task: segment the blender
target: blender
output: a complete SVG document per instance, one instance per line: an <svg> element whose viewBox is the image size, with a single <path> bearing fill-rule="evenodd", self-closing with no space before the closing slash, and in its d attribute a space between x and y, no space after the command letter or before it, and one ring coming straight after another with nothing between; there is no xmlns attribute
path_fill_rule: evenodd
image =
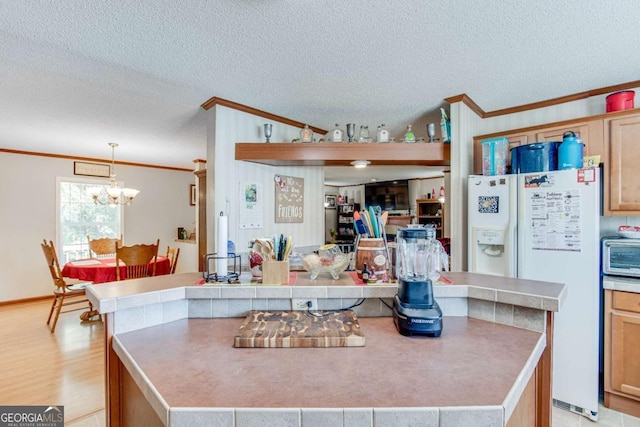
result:
<svg viewBox="0 0 640 427"><path fill-rule="evenodd" d="M394 322L400 334L407 336L423 336L440 337L442 330L442 311L433 296L432 280L437 280L442 267L447 268L446 252L439 241L435 239L435 227L414 226L407 228L399 228L396 238L396 273L398 285L398 293L394 296L393 311Z"/></svg>

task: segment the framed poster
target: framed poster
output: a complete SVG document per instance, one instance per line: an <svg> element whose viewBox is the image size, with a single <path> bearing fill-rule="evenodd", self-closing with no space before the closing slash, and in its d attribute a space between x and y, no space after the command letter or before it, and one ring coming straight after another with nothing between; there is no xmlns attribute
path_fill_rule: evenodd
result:
<svg viewBox="0 0 640 427"><path fill-rule="evenodd" d="M303 223L304 191L304 178L299 178L280 175L275 175L274 179L275 191L275 198L274 202L275 210L275 223Z"/></svg>
<svg viewBox="0 0 640 427"><path fill-rule="evenodd" d="M91 163L85 162L74 161L74 175L101 177L110 178L110 165L108 164Z"/></svg>
<svg viewBox="0 0 640 427"><path fill-rule="evenodd" d="M240 189L239 220L239 228L244 229L263 228L264 220L264 213L263 200L264 198L263 187L261 183L253 182L240 182Z"/></svg>
<svg viewBox="0 0 640 427"><path fill-rule="evenodd" d="M336 196L334 195L325 195L325 198L324 207L328 209L336 209Z"/></svg>
<svg viewBox="0 0 640 427"><path fill-rule="evenodd" d="M190 187L190 206L194 206L196 205L197 195L196 188L195 184L191 184Z"/></svg>

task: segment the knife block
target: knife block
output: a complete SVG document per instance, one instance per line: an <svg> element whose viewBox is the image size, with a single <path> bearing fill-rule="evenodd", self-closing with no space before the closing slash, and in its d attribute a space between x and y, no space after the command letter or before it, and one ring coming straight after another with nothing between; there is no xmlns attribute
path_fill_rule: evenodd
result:
<svg viewBox="0 0 640 427"><path fill-rule="evenodd" d="M262 284L269 284L280 285L289 283L289 261L264 261L262 265L263 273Z"/></svg>

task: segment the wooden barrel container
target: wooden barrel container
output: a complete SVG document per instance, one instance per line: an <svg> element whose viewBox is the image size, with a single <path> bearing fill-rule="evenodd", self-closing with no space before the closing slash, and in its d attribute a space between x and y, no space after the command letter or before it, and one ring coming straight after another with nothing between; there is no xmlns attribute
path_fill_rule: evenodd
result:
<svg viewBox="0 0 640 427"><path fill-rule="evenodd" d="M374 272L377 280L388 281L388 265L387 250L385 242L382 238L360 238L360 239L356 248L356 271L359 278L362 279L362 273L365 263L371 276Z"/></svg>

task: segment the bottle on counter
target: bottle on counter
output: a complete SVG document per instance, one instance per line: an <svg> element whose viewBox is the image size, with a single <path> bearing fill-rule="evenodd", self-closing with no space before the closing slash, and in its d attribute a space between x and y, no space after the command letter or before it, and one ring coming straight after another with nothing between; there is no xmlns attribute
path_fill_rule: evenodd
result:
<svg viewBox="0 0 640 427"><path fill-rule="evenodd" d="M368 268L367 270L367 265L368 264L364 263L362 273L362 279L366 284L369 279L370 274Z"/></svg>
<svg viewBox="0 0 640 427"><path fill-rule="evenodd" d="M300 132L300 136L301 142L313 142L313 132L306 123L304 127Z"/></svg>
<svg viewBox="0 0 640 427"><path fill-rule="evenodd" d="M404 135L404 142L407 143L415 143L416 141L415 135L412 130L412 126L410 123L407 127L407 129Z"/></svg>

